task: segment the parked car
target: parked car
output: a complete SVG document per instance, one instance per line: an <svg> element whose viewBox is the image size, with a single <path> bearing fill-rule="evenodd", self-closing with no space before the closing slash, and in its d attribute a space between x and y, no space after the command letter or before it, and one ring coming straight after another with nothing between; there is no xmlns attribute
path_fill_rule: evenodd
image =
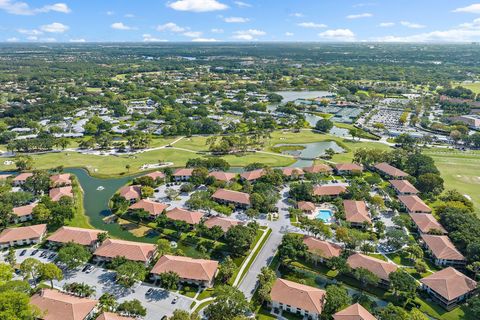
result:
<svg viewBox="0 0 480 320"><path fill-rule="evenodd" d="M49 259L54 259L55 258L57 254L55 253L53 253L49 255Z"/></svg>
<svg viewBox="0 0 480 320"><path fill-rule="evenodd" d="M178 296L175 296L172 301L172 304L176 304L178 300Z"/></svg>
<svg viewBox="0 0 480 320"><path fill-rule="evenodd" d="M32 251L30 255L33 256L37 254L39 250L38 249L34 249L36 250Z"/></svg>
<svg viewBox="0 0 480 320"><path fill-rule="evenodd" d="M93 265L89 265L87 268L86 273L89 274L90 273L95 269Z"/></svg>
<svg viewBox="0 0 480 320"><path fill-rule="evenodd" d="M153 288L149 288L146 293L147 296L153 293Z"/></svg>
<svg viewBox="0 0 480 320"><path fill-rule="evenodd" d="M26 254L27 250L25 250L25 249L21 251L20 256L24 256Z"/></svg>
<svg viewBox="0 0 480 320"><path fill-rule="evenodd" d="M46 258L48 254L48 252L46 251L42 251L41 255L40 253L40 258Z"/></svg>

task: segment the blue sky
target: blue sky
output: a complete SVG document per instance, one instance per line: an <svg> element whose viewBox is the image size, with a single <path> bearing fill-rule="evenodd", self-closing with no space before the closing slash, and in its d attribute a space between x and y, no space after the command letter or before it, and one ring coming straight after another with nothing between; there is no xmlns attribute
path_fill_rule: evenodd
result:
<svg viewBox="0 0 480 320"><path fill-rule="evenodd" d="M152 41L330 41L439 42L463 42L480 41L480 2L457 0L359 0L161 0L64 0L60 2L45 0L0 0L0 41L11 42L47 42Z"/></svg>

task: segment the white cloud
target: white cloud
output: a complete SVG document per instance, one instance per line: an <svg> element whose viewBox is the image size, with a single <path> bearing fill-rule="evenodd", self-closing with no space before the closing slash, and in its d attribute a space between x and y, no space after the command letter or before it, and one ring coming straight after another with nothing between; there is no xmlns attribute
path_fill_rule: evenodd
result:
<svg viewBox="0 0 480 320"><path fill-rule="evenodd" d="M353 19L368 18L373 16L373 14L369 13L362 13L360 14L352 14L345 17L348 19Z"/></svg>
<svg viewBox="0 0 480 320"><path fill-rule="evenodd" d="M296 12L298 13L292 13L291 16L298 18L304 17L304 14L300 13Z"/></svg>
<svg viewBox="0 0 480 320"><path fill-rule="evenodd" d="M353 41L355 38L355 34L349 29L331 29L318 34L321 38L337 41Z"/></svg>
<svg viewBox="0 0 480 320"><path fill-rule="evenodd" d="M243 8L248 7L252 7L252 5L248 3L241 1L234 1L235 4L239 7Z"/></svg>
<svg viewBox="0 0 480 320"><path fill-rule="evenodd" d="M65 13L70 13L71 9L64 3L57 3L49 5L44 6L39 8L31 8L28 3L19 1L5 0L0 0L0 9L10 14L19 15L35 15L41 13L46 13L51 11Z"/></svg>
<svg viewBox="0 0 480 320"><path fill-rule="evenodd" d="M5 41L10 42L18 42L19 40L19 39L15 37L10 37L12 38L9 38Z"/></svg>
<svg viewBox="0 0 480 320"><path fill-rule="evenodd" d="M38 41L45 42L55 42L57 41L56 38L50 37L46 38L42 38Z"/></svg>
<svg viewBox="0 0 480 320"><path fill-rule="evenodd" d="M30 41L37 41L38 39L38 37L36 36L28 36L26 39Z"/></svg>
<svg viewBox="0 0 480 320"><path fill-rule="evenodd" d="M352 6L353 7L355 8L360 7L373 6L377 4L373 2L368 2L366 3L359 3Z"/></svg>
<svg viewBox="0 0 480 320"><path fill-rule="evenodd" d="M183 34L183 35L188 37L197 38L201 36L202 34L202 32L196 31L188 31L184 33Z"/></svg>
<svg viewBox="0 0 480 320"><path fill-rule="evenodd" d="M158 25L156 28L156 30L160 32L167 31L178 33L187 31L187 28L181 27L177 25L178 24L171 22L169 22L162 25Z"/></svg>
<svg viewBox="0 0 480 320"><path fill-rule="evenodd" d="M453 28L445 30L440 30L428 32L405 36L399 36L391 35L383 37L371 39L375 41L390 42L468 42L475 41L480 39L480 17L470 22L461 24Z"/></svg>
<svg viewBox="0 0 480 320"><path fill-rule="evenodd" d="M298 23L297 25L304 28L325 28L328 26L324 24L322 24L311 22L301 22L303 23Z"/></svg>
<svg viewBox="0 0 480 320"><path fill-rule="evenodd" d="M288 37L294 36L294 33L290 32L285 32L285 34L284 35Z"/></svg>
<svg viewBox="0 0 480 320"><path fill-rule="evenodd" d="M45 32L52 33L63 33L70 29L69 28L68 26L61 23L55 22L50 24L44 25L41 26L40 29L41 30Z"/></svg>
<svg viewBox="0 0 480 320"><path fill-rule="evenodd" d="M215 28L214 28L210 30L212 33L223 33L224 31L223 29Z"/></svg>
<svg viewBox="0 0 480 320"><path fill-rule="evenodd" d="M261 30L253 29L250 29L246 30L242 30L234 32L233 38L238 40L242 40L249 41L256 40L256 37L266 35L266 32L265 32Z"/></svg>
<svg viewBox="0 0 480 320"><path fill-rule="evenodd" d="M218 40L214 38L196 38L191 40L193 41L191 42L217 42Z"/></svg>
<svg viewBox="0 0 480 320"><path fill-rule="evenodd" d="M245 23L251 20L249 18L239 17L225 17L223 20L228 23Z"/></svg>
<svg viewBox="0 0 480 320"><path fill-rule="evenodd" d="M133 18L136 16L133 14L125 14L124 17L127 18Z"/></svg>
<svg viewBox="0 0 480 320"><path fill-rule="evenodd" d="M393 22L383 22L378 25L380 27L391 27L395 26L395 23Z"/></svg>
<svg viewBox="0 0 480 320"><path fill-rule="evenodd" d="M419 29L424 28L427 26L420 24L407 21L402 21L399 23L403 26L413 29Z"/></svg>
<svg viewBox="0 0 480 320"><path fill-rule="evenodd" d="M122 22L116 22L110 25L112 29L121 30L135 30L135 28L126 25Z"/></svg>
<svg viewBox="0 0 480 320"><path fill-rule="evenodd" d="M17 32L22 33L20 34L31 35L33 36L43 34L43 32L39 30L35 29L17 29Z"/></svg>
<svg viewBox="0 0 480 320"><path fill-rule="evenodd" d="M81 38L77 39L70 39L69 42L74 43L85 43L86 41L85 39Z"/></svg>
<svg viewBox="0 0 480 320"><path fill-rule="evenodd" d="M142 37L144 42L167 42L168 40L156 38L154 37L150 34L143 34Z"/></svg>
<svg viewBox="0 0 480 320"><path fill-rule="evenodd" d="M172 2L168 3L167 6L175 10L181 11L202 12L216 11L220 10L224 10L228 8L228 6L216 0L179 0Z"/></svg>
<svg viewBox="0 0 480 320"><path fill-rule="evenodd" d="M453 12L462 13L469 13L480 14L480 3L476 3L468 6L455 9Z"/></svg>
<svg viewBox="0 0 480 320"><path fill-rule="evenodd" d="M106 15L110 16L114 15L114 12L112 11L108 11L107 10Z"/></svg>

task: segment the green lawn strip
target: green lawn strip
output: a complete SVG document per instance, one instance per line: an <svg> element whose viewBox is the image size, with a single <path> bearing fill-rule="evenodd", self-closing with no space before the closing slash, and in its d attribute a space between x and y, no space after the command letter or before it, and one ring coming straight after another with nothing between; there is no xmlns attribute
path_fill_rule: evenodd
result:
<svg viewBox="0 0 480 320"><path fill-rule="evenodd" d="M198 295L197 300L202 300L209 297L213 296L214 292L214 288L208 288L204 290Z"/></svg>
<svg viewBox="0 0 480 320"><path fill-rule="evenodd" d="M263 306L255 312L256 314L256 319L261 320L273 320L277 319L277 317L273 315L271 315L269 310Z"/></svg>
<svg viewBox="0 0 480 320"><path fill-rule="evenodd" d="M75 208L74 216L67 224L70 226L91 229L95 228L89 223L89 217L85 213L83 202L83 190L75 176L73 181L72 186L74 196Z"/></svg>
<svg viewBox="0 0 480 320"><path fill-rule="evenodd" d="M204 308L206 307L214 301L215 300L208 300L210 301L205 301L201 303L200 304L196 309L196 310L194 311L199 312ZM192 303L191 306L192 309L195 303Z"/></svg>
<svg viewBox="0 0 480 320"><path fill-rule="evenodd" d="M243 271L241 275L240 279L238 283L241 283L246 274L255 260L260 251L263 247L272 232L271 228L270 230L269 228L266 233L266 234L257 248L254 252Z"/></svg>
<svg viewBox="0 0 480 320"><path fill-rule="evenodd" d="M198 290L198 288L199 287L186 285L182 287L182 289L178 292L181 294L191 298L194 298Z"/></svg>
<svg viewBox="0 0 480 320"><path fill-rule="evenodd" d="M388 261L387 258L385 258L382 254L372 253L367 253L366 255L379 259L379 260Z"/></svg>

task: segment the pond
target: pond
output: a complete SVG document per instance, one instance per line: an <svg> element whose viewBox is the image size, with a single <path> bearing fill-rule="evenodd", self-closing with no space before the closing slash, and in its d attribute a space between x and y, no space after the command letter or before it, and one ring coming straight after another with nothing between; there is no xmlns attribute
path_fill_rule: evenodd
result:
<svg viewBox="0 0 480 320"><path fill-rule="evenodd" d="M77 168L69 168L64 170L65 172L73 174L76 176L84 192L84 205L85 213L89 218L90 224L95 228L108 231L113 237L122 239L136 241L153 242L157 241L155 236L138 238L131 233L121 228L119 224L115 223L105 223L103 219L112 214L109 208L108 203L110 199L120 187L126 184L136 176L127 176L119 178L113 178L107 179L91 177L85 169Z"/></svg>
<svg viewBox="0 0 480 320"><path fill-rule="evenodd" d="M292 155L298 158L296 162L290 166L293 167L304 167L311 166L314 160L320 156L324 155L327 149L333 149L337 153L341 153L345 151L342 147L339 146L336 142L332 141L323 141L319 142L315 142L303 144L281 144L275 145L275 147L290 146L300 146L304 148L300 150L286 150L281 153Z"/></svg>

